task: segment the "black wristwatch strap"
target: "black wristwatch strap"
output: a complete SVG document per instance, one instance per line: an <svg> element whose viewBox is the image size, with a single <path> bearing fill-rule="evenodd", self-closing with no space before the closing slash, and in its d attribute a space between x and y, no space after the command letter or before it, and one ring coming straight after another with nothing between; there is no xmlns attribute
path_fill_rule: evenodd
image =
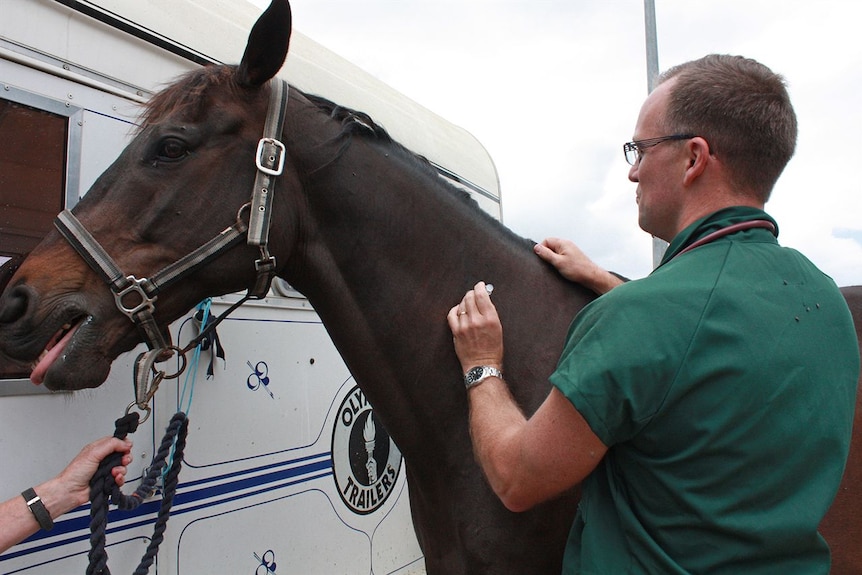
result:
<svg viewBox="0 0 862 575"><path fill-rule="evenodd" d="M33 514L41 528L47 531L52 529L53 525L53 521L47 509L39 496L35 492L33 488L29 488L21 493L28 507Z"/></svg>

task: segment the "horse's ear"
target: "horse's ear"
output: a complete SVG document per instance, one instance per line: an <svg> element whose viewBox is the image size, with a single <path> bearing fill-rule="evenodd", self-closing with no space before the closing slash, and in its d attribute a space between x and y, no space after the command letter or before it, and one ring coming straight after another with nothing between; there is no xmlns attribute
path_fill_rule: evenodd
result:
<svg viewBox="0 0 862 575"><path fill-rule="evenodd" d="M287 54L291 31L291 11L288 0L272 0L271 4L259 18L251 30L246 48L236 74L236 78L239 84L245 86L260 86L274 76L279 71L283 64Z"/></svg>

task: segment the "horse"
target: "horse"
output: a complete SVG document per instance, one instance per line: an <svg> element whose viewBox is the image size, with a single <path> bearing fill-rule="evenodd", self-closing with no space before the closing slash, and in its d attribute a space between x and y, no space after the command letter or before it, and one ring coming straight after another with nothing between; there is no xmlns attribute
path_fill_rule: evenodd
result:
<svg viewBox="0 0 862 575"><path fill-rule="evenodd" d="M167 326L205 297L256 289L271 273L283 278L305 295L317 311L344 361L405 458L414 524L428 574L559 574L563 551L579 498L577 487L524 513L509 512L491 490L474 458L469 432L467 399L445 314L477 280L494 283L494 301L505 326L506 370L514 398L528 416L536 410L550 391L549 379L561 351L570 320L595 297L587 288L568 282L533 254L531 241L521 238L480 210L467 194L444 182L426 161L392 140L370 117L291 87L278 99L276 76L287 54L292 20L288 0L274 0L253 27L239 66L212 66L190 72L150 99L137 135L76 206L18 268L0 299L0 348L18 361L37 361L32 377L54 390L96 387L106 379L112 360L144 339L152 343L168 338ZM857 553L853 565L862 570L856 547L862 533L858 513L834 525L841 531L827 533L837 559ZM216 240L204 263L187 254L200 254L202 238L253 235L255 241ZM281 105L283 126L276 131L283 150L260 135ZM124 287L110 277L122 269L165 282L134 280ZM195 260L176 282L176 262ZM265 187L254 186L251 203L248 191L263 171ZM116 305L130 289L134 301ZM102 246L85 253L77 243ZM862 469L857 448L854 469ZM138 317L139 331L128 316Z"/></svg>
<svg viewBox="0 0 862 575"><path fill-rule="evenodd" d="M852 440L848 460L839 490L827 514L820 524L820 530L832 549L832 573L838 575L849 575L862 573L862 515L862 376L857 391ZM849 286L840 288L853 317L857 335L862 352L862 286Z"/></svg>

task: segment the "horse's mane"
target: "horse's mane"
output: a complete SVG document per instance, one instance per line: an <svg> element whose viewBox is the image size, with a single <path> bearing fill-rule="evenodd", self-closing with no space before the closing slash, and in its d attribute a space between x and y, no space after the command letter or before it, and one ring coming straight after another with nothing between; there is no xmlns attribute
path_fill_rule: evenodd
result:
<svg viewBox="0 0 862 575"><path fill-rule="evenodd" d="M340 105L320 96L303 93L303 95L319 109L341 124L342 130L336 138L342 142L337 154L326 165L333 163L346 151L351 137L356 136L375 139L388 146L389 151L396 153L410 162L448 192L466 204L492 227L501 231L510 238L532 250L533 241L519 236L507 228L499 221L483 210L472 196L465 190L455 186L443 178L439 170L425 157L410 150L391 138L387 131L373 120L368 114Z"/></svg>
<svg viewBox="0 0 862 575"><path fill-rule="evenodd" d="M332 119L342 124L342 134L350 135L362 132L383 142L396 144L386 130L372 119L368 114L339 105L321 96L303 92L304 96L320 110L326 113Z"/></svg>
<svg viewBox="0 0 862 575"><path fill-rule="evenodd" d="M375 139L387 145L389 150L399 155L412 163L415 167L429 176L450 193L469 205L494 225L502 228L500 222L482 210L474 198L465 190L455 186L441 177L440 171L425 157L410 150L391 138L388 132L367 114L338 104L321 96L303 93L304 96L320 110L336 121L341 123L342 129L336 138L342 142L337 154L327 162L327 166L335 161L346 151L351 137L356 136ZM527 240L530 246L532 241Z"/></svg>
<svg viewBox="0 0 862 575"><path fill-rule="evenodd" d="M335 161L346 151L351 137L356 136L375 139L388 145L389 150L403 157L453 195L469 206L493 227L503 230L511 237L516 239L518 243L523 243L532 249L533 242L518 236L503 226L500 222L484 211L467 191L453 185L442 177L440 171L425 157L410 150L391 138L387 131L373 120L368 114L342 106L320 96L303 93L305 97L334 120L341 123L342 129L337 137L342 143L335 157L330 160L327 165Z"/></svg>
<svg viewBox="0 0 862 575"><path fill-rule="evenodd" d="M427 158L410 150L391 138L388 132L367 114L338 104L321 96L302 92L304 96L321 111L325 113L332 119L340 123L342 128L340 133L334 139L342 143L336 155L328 161L327 165L335 161L346 151L351 137L356 136L370 138L389 146L390 150L404 158L415 161L417 166L429 175L440 176L438 171ZM462 193L466 200L470 198L467 192L453 187L454 191Z"/></svg>

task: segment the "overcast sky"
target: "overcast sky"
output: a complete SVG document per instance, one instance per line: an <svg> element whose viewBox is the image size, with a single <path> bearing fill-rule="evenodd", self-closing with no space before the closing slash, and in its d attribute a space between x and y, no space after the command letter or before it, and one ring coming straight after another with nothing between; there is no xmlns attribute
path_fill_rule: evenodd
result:
<svg viewBox="0 0 862 575"><path fill-rule="evenodd" d="M621 144L631 139L638 111L647 91L643 0L292 0L294 27L440 115L473 133L494 158L501 182L504 222L517 233L538 240L551 235L571 238L602 265L633 278L648 274L652 265L652 239L638 228L634 184L629 182ZM862 284L862 185L857 173L862 165L862 43L858 39L862 3L855 0L727 0L707 2L655 0L660 70L714 52L752 56L786 77L799 120L800 132L796 154L777 185L766 210L779 221L781 244L801 250L841 285Z"/></svg>

